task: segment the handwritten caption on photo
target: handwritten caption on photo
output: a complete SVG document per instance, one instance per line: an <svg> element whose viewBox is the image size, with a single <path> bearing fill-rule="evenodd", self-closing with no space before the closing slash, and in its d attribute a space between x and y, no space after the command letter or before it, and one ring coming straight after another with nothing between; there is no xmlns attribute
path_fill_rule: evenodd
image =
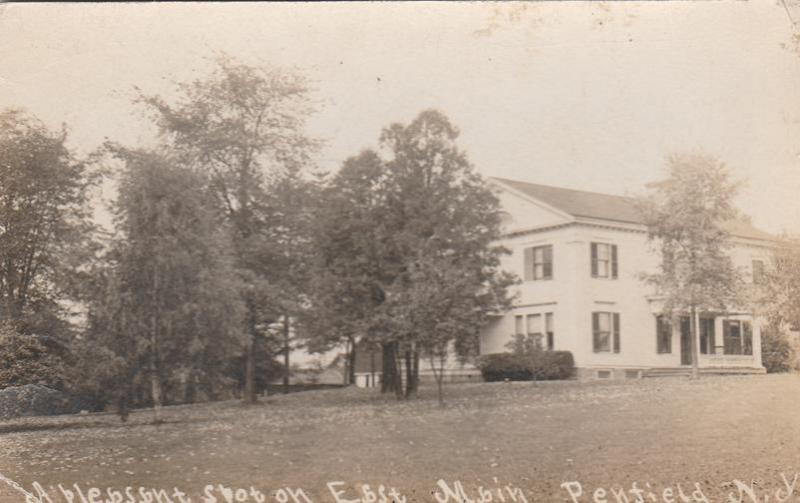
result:
<svg viewBox="0 0 800 503"><path fill-rule="evenodd" d="M232 487L221 484L206 484L199 497L193 497L177 487L169 489L138 486L121 488L82 487L77 483L44 487L35 481L30 489L26 489L16 482L0 474L0 481L16 491L24 503L275 503L314 503L318 500L304 489L297 487L282 487L268 492L252 487ZM560 500L573 503L757 503L800 501L799 473L795 473L791 479L781 472L779 481L772 487L762 487L756 484L733 480L726 495L720 499L709 499L698 482L687 488L680 484L654 489L647 483L641 485L635 482L629 486L589 487L578 481L563 482L560 486L564 493ZM438 480L426 500L442 503L525 503L543 500L511 484L501 485L495 477L495 486L467 488L461 481ZM349 484L342 481L326 482L327 495L320 500L336 503L409 503L420 498L411 499L396 488L383 485Z"/></svg>

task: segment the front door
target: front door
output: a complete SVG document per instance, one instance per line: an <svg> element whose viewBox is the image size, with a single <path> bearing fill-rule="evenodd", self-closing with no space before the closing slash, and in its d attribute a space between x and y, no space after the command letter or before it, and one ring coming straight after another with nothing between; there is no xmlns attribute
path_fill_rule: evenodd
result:
<svg viewBox="0 0 800 503"><path fill-rule="evenodd" d="M689 317L680 317L680 335L681 357L681 365L690 365L692 362L691 339L690 322Z"/></svg>

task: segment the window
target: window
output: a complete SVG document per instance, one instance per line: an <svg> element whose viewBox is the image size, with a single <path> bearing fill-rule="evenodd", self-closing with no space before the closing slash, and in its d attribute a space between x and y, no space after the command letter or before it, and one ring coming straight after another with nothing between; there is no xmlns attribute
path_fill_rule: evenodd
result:
<svg viewBox="0 0 800 503"><path fill-rule="evenodd" d="M752 355L752 328L750 322L746 321L732 320L724 320L723 324L724 354L729 355Z"/></svg>
<svg viewBox="0 0 800 503"><path fill-rule="evenodd" d="M524 277L525 281L538 280L543 280L552 279L553 275L553 249L552 245L547 245L543 246L538 246L524 249Z"/></svg>
<svg viewBox="0 0 800 503"><path fill-rule="evenodd" d="M591 271L592 277L599 278L611 278L616 279L618 276L617 245L602 243L591 243Z"/></svg>
<svg viewBox="0 0 800 503"><path fill-rule="evenodd" d="M602 312L592 312L593 339L593 348L594 352L609 352L620 353L620 317L618 313Z"/></svg>
<svg viewBox="0 0 800 503"><path fill-rule="evenodd" d="M547 349L552 351L554 348L554 334L553 317L553 313L545 313L545 323L546 341Z"/></svg>
<svg viewBox="0 0 800 503"><path fill-rule="evenodd" d="M524 317L520 315L516 315L518 316L515 316L515 335L519 336L523 336L525 334L524 329Z"/></svg>
<svg viewBox="0 0 800 503"><path fill-rule="evenodd" d="M752 280L754 284L763 284L765 281L765 269L764 262L760 260L752 260Z"/></svg>
<svg viewBox="0 0 800 503"><path fill-rule="evenodd" d="M715 319L712 317L700 317L699 322L699 334L700 350L701 354L715 354L715 347L716 343L715 336Z"/></svg>
<svg viewBox="0 0 800 503"><path fill-rule="evenodd" d="M597 370L596 375L597 379L609 379L613 376L610 370Z"/></svg>
<svg viewBox="0 0 800 503"><path fill-rule="evenodd" d="M526 318L527 334L530 339L534 341L536 345L540 348L542 347L542 339L541 320L542 316L539 314L528 314Z"/></svg>
<svg viewBox="0 0 800 503"><path fill-rule="evenodd" d="M662 354L672 353L671 345L672 339L672 325L669 319L666 316L660 315L656 317L657 347L657 353Z"/></svg>

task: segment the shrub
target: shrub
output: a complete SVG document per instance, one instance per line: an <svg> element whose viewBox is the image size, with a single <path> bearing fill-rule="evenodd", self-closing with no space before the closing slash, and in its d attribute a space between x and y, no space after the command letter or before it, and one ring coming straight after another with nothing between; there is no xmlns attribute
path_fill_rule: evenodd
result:
<svg viewBox="0 0 800 503"><path fill-rule="evenodd" d="M483 379L488 382L508 380L533 380L533 374L530 369L530 359L528 355L517 353L498 353L482 356L479 361L479 366Z"/></svg>
<svg viewBox="0 0 800 503"><path fill-rule="evenodd" d="M30 384L40 385L55 389L63 388L64 363L61 357L51 348L45 345L44 338L33 335L25 335L17 333L9 324L2 324L0 328L0 389L13 386L22 386Z"/></svg>
<svg viewBox="0 0 800 503"><path fill-rule="evenodd" d="M536 380L557 380L568 379L573 376L575 371L573 355L568 351L535 351L530 354L531 362L531 371Z"/></svg>
<svg viewBox="0 0 800 503"><path fill-rule="evenodd" d="M537 380L549 380L570 379L574 374L574 360L572 354L567 351L545 351L538 349L530 351L521 352L488 354L480 358L479 365L483 379L490 382L508 380L516 381Z"/></svg>
<svg viewBox="0 0 800 503"><path fill-rule="evenodd" d="M0 390L0 420L20 417L74 413L76 409L69 398L61 392L43 386L32 384L21 386L14 386Z"/></svg>
<svg viewBox="0 0 800 503"><path fill-rule="evenodd" d="M762 354L762 362L768 373L774 373L787 372L791 369L794 356L794 350L789 341L784 334L777 330L764 330L761 340Z"/></svg>

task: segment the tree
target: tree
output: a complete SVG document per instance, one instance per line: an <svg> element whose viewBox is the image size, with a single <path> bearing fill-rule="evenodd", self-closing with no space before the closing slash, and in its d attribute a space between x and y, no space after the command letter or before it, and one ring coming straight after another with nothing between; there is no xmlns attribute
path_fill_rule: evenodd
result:
<svg viewBox="0 0 800 503"><path fill-rule="evenodd" d="M394 124L385 129L381 137L382 146L391 156L387 161L387 213L394 236L394 252L400 261L399 272L387 289L388 302L384 303L388 321L403 347L406 370L406 397L415 394L418 378L420 354L430 357L440 393L447 352L450 347L458 347L463 355L474 352L480 327L484 325L489 314L507 309L511 304L505 290L514 282L514 277L499 270L500 257L508 251L496 244L501 235L499 202L456 143L459 132L441 112L426 109L407 125Z"/></svg>
<svg viewBox="0 0 800 503"><path fill-rule="evenodd" d="M790 369L794 362L794 348L787 338L787 332L794 327L800 327L800 242L795 238L785 235L776 245L771 261L766 263L760 278L754 278L755 294L757 298L756 305L766 322L762 335L762 360L768 372L782 372Z"/></svg>
<svg viewBox="0 0 800 503"><path fill-rule="evenodd" d="M312 249L314 253L314 266L308 290L310 307L301 319L301 333L311 351L323 352L344 344L348 348L347 369L351 385L354 381L356 347L359 340L380 330L381 317L378 308L384 300L383 285L391 280L396 261L392 261L388 249L390 240L385 223L385 191L382 185L386 175L385 167L376 153L367 150L357 156L347 159L340 170L328 180L315 205Z"/></svg>
<svg viewBox="0 0 800 503"><path fill-rule="evenodd" d="M113 153L125 163L114 211L115 221L120 235L113 246L101 298L97 300L90 317L94 332L116 354L127 362L123 381L128 385L142 372L149 385L149 393L158 418L159 409L166 401L165 385L178 378L185 382L185 392L191 401L196 385L211 390L222 378L227 364L243 347L242 321L244 310L240 296L241 286L236 272L226 226L218 218L201 176L162 153L130 150L112 146Z"/></svg>
<svg viewBox="0 0 800 503"><path fill-rule="evenodd" d="M731 238L724 225L738 217L732 201L738 187L730 178L727 168L719 160L700 154L671 156L667 161L668 176L665 180L653 185L651 193L639 201L648 229L648 239L654 244L660 255L659 273L643 276L663 300L663 314L689 313L690 317L692 372L694 379L698 376L698 317L701 312L724 313L743 302L741 273L734 265L728 253Z"/></svg>
<svg viewBox="0 0 800 503"><path fill-rule="evenodd" d="M478 331L490 313L508 307L506 289L514 279L498 270L499 258L506 251L494 244L500 236L499 202L454 143L459 133L442 113L426 110L407 126L395 124L382 131L381 146L386 158L371 150L347 160L323 193L315 248L319 252L310 311L326 322L328 330L315 335L330 344L365 342L383 346L382 392L395 391L401 398L415 395L421 357L430 358L441 390L445 362L451 348L458 347L465 356L475 346ZM405 376L405 389L401 389L401 376Z"/></svg>
<svg viewBox="0 0 800 503"><path fill-rule="evenodd" d="M295 288L281 293L282 286L302 284L302 280L290 275L301 269L298 265L286 266L286 261L302 261L302 255L293 253L298 247L295 203L304 198L290 196L308 187L302 181L302 172L309 163L309 154L317 146L304 132L306 119L312 112L307 81L301 76L277 69L256 68L240 64L225 56L217 58L215 71L205 80L198 80L178 85L180 97L173 105L158 96L142 96L141 100L153 114L166 145L186 162L207 174L208 186L215 196L217 209L233 227L232 239L239 269L246 285L242 292L247 308L248 341L245 363L245 401L256 401L255 359L258 340L262 340L274 353L283 349L285 338L275 341L266 328L302 303ZM284 207L282 197L288 197L292 200Z"/></svg>
<svg viewBox="0 0 800 503"><path fill-rule="evenodd" d="M78 161L65 145L66 130L56 133L49 130L39 121L19 110L0 111L0 318L14 319L16 329L22 332L53 336L67 328L63 321L61 300L68 296L77 270L94 250L91 240L92 230L87 203L88 191L95 179L88 163Z"/></svg>

